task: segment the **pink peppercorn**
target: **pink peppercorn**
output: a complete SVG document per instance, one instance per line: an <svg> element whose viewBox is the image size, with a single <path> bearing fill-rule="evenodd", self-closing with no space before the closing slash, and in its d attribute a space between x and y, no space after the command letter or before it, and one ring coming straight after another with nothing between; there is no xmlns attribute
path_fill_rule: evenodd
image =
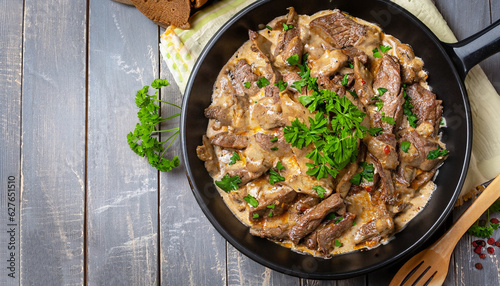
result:
<svg viewBox="0 0 500 286"><path fill-rule="evenodd" d="M489 247L488 246L487 251L489 254L493 254L495 252L493 247Z"/></svg>

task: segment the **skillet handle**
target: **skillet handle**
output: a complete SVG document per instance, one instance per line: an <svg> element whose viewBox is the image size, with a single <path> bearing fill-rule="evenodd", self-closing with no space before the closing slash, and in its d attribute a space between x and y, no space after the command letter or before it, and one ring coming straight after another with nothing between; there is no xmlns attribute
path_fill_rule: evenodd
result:
<svg viewBox="0 0 500 286"><path fill-rule="evenodd" d="M450 44L448 43L443 43L444 46L448 54L452 59L462 79L464 79L470 69L483 60L500 51L500 20L498 20L485 29L459 42Z"/></svg>

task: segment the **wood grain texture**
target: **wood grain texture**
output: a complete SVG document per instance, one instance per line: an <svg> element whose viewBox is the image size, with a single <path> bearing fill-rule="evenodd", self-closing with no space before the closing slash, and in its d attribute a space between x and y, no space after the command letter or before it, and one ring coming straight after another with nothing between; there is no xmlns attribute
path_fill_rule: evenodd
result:
<svg viewBox="0 0 500 286"><path fill-rule="evenodd" d="M302 279L302 284L300 285L307 286L357 286L366 285L366 281L367 277L366 275L362 275L362 276L341 280L318 280Z"/></svg>
<svg viewBox="0 0 500 286"><path fill-rule="evenodd" d="M19 204L20 194L19 190L20 182L20 135L21 121L20 114L21 108L22 52L23 3L19 1L0 1L0 49L0 89L5 94L0 101L0 146L2 146L0 153L0 215L0 242L5 243L0 249L0 255L2 259L0 271L0 285L19 285ZM14 253L14 267L11 271L7 267L11 264L5 260L12 258L10 253ZM10 222L8 208L13 206L15 211L14 220ZM14 188L9 188L7 183L12 176L15 178ZM12 242L9 231L13 226L15 230L14 240ZM12 193L16 196L7 196ZM13 276L8 276L10 272Z"/></svg>
<svg viewBox="0 0 500 286"><path fill-rule="evenodd" d="M500 66L500 54L497 53L482 63L480 64L483 69L497 91L500 95L500 78L499 74ZM490 10L490 24L500 19L500 0L489 0Z"/></svg>
<svg viewBox="0 0 500 286"><path fill-rule="evenodd" d="M127 143L126 135L134 129L138 120L136 114L138 110L135 104L135 92L158 76L158 35L156 26L134 8L111 1L90 1L89 39L88 98L88 113L87 238L87 280L90 285L154 285L158 283L159 276L158 263L158 188L157 171L149 165L146 158L141 158L131 151Z"/></svg>
<svg viewBox="0 0 500 286"><path fill-rule="evenodd" d="M239 286L248 285L300 285L300 279L270 269L252 260L238 251L238 250L228 243L227 254L228 280L228 285L241 285Z"/></svg>
<svg viewBox="0 0 500 286"><path fill-rule="evenodd" d="M186 171L181 158L181 166L167 173L160 173L160 203L161 285L226 285L226 241L215 229L202 212L190 188L186 175ZM172 85L162 88L161 95L162 99L176 104L180 106L182 102L182 98L178 88L166 65L162 59L161 64L161 78L167 79ZM166 153L167 159L177 155L181 157L181 149L179 137ZM180 111L171 105L162 105L163 117L170 116ZM179 117L163 124L162 129L174 128L179 126Z"/></svg>
<svg viewBox="0 0 500 286"><path fill-rule="evenodd" d="M49 285L82 284L84 279L84 257L83 253L84 235L85 143L85 117L86 87L85 83L86 57L86 1L73 1L69 0L47 1L25 0L24 47L22 93L22 153L21 164L22 168L21 197L21 285Z"/></svg>

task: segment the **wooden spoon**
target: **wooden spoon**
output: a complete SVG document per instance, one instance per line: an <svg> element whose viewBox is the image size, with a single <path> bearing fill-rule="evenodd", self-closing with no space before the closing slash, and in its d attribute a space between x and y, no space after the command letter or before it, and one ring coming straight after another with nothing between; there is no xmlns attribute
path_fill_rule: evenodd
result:
<svg viewBox="0 0 500 286"><path fill-rule="evenodd" d="M500 175L498 175L465 212L460 217L446 233L431 246L416 255L404 264L391 281L390 286L401 285L442 285L446 277L452 252L459 240L470 227L491 205L496 200L500 197Z"/></svg>

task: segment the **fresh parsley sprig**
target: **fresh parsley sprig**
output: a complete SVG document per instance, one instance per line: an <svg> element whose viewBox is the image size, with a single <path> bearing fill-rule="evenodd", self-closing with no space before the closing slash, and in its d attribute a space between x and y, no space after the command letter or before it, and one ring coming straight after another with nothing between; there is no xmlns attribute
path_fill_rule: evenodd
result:
<svg viewBox="0 0 500 286"><path fill-rule="evenodd" d="M492 212L500 212L500 199L498 199L488 208L487 213L487 220L485 224L486 225L480 225L478 220L469 228L468 233L471 235L482 238L488 238L492 236L494 231L499 228L499 223L492 223L489 218L490 214L490 210Z"/></svg>
<svg viewBox="0 0 500 286"><path fill-rule="evenodd" d="M179 134L179 127L165 130L160 130L159 125L163 122L174 118L180 115L180 112L165 118L160 117L160 103L168 104L180 109L181 107L175 104L158 99L158 90L165 86L169 85L168 80L156 79L150 86L156 90L153 95L148 94L149 90L149 86L145 86L136 93L135 103L139 109L138 116L140 123L137 124L134 130L127 135L127 141L132 151L142 157L146 156L151 165L161 171L168 172L173 168L179 166L180 162L178 156L174 156L173 160L169 160L163 156L175 140ZM160 142L158 139L161 133L172 133L166 140Z"/></svg>

